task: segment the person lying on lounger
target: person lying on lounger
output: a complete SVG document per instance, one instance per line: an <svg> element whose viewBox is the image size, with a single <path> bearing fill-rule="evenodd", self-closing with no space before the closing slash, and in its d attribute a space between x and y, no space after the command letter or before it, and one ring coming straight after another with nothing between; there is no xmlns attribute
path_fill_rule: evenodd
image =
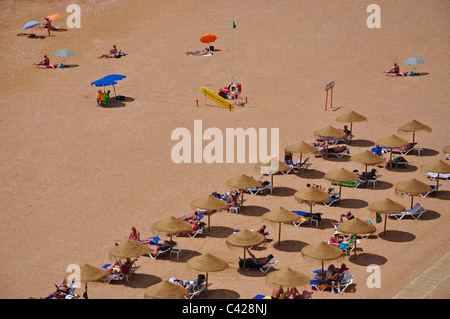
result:
<svg viewBox="0 0 450 319"><path fill-rule="evenodd" d="M246 247L245 249L249 255L250 257L251 258L246 258L246 261L250 261L254 263L256 265L264 265L268 262L273 258L273 255L271 254L266 257L261 257L259 258L255 257L255 255L251 253L251 251ZM239 262L243 261L244 260L239 257Z"/></svg>
<svg viewBox="0 0 450 319"><path fill-rule="evenodd" d="M188 215L182 215L184 216L177 218L184 221L194 221L198 220L198 213L197 211L192 214Z"/></svg>
<svg viewBox="0 0 450 319"><path fill-rule="evenodd" d="M210 54L210 50L207 46L206 48L200 51L199 50L187 52L184 54L188 55L199 56Z"/></svg>
<svg viewBox="0 0 450 319"><path fill-rule="evenodd" d="M175 284L177 284L183 287L190 292L192 292L195 285L202 285L206 280L206 276L203 274L199 274L197 278L198 279L195 279L190 281L186 281L181 279L177 279L172 277L169 281Z"/></svg>
<svg viewBox="0 0 450 319"><path fill-rule="evenodd" d="M69 291L71 289L65 284L61 284L63 285L57 286L57 289L49 295L40 299L65 299L65 297Z"/></svg>

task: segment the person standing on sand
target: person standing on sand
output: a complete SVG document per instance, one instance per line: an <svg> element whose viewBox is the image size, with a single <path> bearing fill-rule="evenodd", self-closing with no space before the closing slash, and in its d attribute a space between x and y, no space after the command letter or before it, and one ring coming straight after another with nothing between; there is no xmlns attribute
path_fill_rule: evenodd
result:
<svg viewBox="0 0 450 319"><path fill-rule="evenodd" d="M45 21L43 26L46 28L47 28L48 32L48 36L50 36L50 30L52 27L51 20L49 18L45 18Z"/></svg>

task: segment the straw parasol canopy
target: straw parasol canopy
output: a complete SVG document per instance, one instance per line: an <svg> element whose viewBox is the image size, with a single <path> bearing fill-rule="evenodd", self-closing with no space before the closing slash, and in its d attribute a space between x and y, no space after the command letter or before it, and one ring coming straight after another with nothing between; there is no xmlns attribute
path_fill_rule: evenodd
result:
<svg viewBox="0 0 450 319"><path fill-rule="evenodd" d="M367 118L353 111L351 111L338 117L336 120L340 122L350 123L350 130L353 134L352 125L355 122L360 122L367 121ZM351 140L351 135L350 137L350 142Z"/></svg>
<svg viewBox="0 0 450 319"><path fill-rule="evenodd" d="M361 235L370 234L376 231L376 230L375 226L369 223L365 222L360 219L355 217L355 218L343 222L338 225L337 230L346 235L354 234L357 235ZM356 240L354 240L354 247L356 248ZM356 250L355 248L354 250L354 254L356 257Z"/></svg>
<svg viewBox="0 0 450 319"><path fill-rule="evenodd" d="M313 203L319 202L323 202L329 199L330 199L330 195L314 187L311 187L297 191L294 195L294 197L297 201L309 203L310 207L310 212L312 218L312 207ZM312 219L311 217L311 221L312 223Z"/></svg>
<svg viewBox="0 0 450 319"><path fill-rule="evenodd" d="M85 264L80 267L79 279L80 282L84 282L85 284L85 291L84 295L85 299L88 299L87 290L87 283L90 282L96 282L100 281L108 276L108 272L105 270L101 268L93 266L89 264ZM73 275L73 273L66 273L64 278L67 283Z"/></svg>
<svg viewBox="0 0 450 319"><path fill-rule="evenodd" d="M341 168L330 172L326 173L324 177L326 179L333 182L338 182L340 187L339 188L339 198L341 198L341 193L342 183L350 183L359 180L359 176L358 175L343 168Z"/></svg>
<svg viewBox="0 0 450 319"><path fill-rule="evenodd" d="M153 231L160 232L168 233L170 236L170 242L172 242L172 238L173 234L183 232L188 232L192 230L192 229L191 225L187 222L179 219L172 216L171 216L167 218L159 221L153 224L152 229ZM170 252L172 249L172 245L170 245Z"/></svg>
<svg viewBox="0 0 450 319"><path fill-rule="evenodd" d="M228 263L223 259L207 253L199 256L196 256L188 260L186 264L188 268L198 271L206 273L206 291L208 286L208 272L216 272L224 270L228 267Z"/></svg>
<svg viewBox="0 0 450 319"><path fill-rule="evenodd" d="M431 127L428 126L415 120L412 120L412 121L405 124L399 127L398 130L400 132L412 132L413 134L413 145L415 142L415 132L419 131L423 131L430 132L432 131Z"/></svg>
<svg viewBox="0 0 450 319"><path fill-rule="evenodd" d="M243 269L245 269L246 248L258 245L262 243L265 239L265 238L262 234L248 230L243 230L232 234L226 238L226 241L227 245L244 248L244 259L243 261L244 265Z"/></svg>
<svg viewBox="0 0 450 319"><path fill-rule="evenodd" d="M226 185L232 188L237 190L241 190L249 188L257 188L261 186L261 183L257 180L244 174L241 175L230 179L226 180ZM241 206L243 202L243 192L242 193L241 191L242 197Z"/></svg>
<svg viewBox="0 0 450 319"><path fill-rule="evenodd" d="M279 224L278 245L280 245L281 231L281 224L284 223L289 223L298 219L298 215L282 207L280 207L276 209L263 214L262 218L269 221L275 222Z"/></svg>
<svg viewBox="0 0 450 319"><path fill-rule="evenodd" d="M189 296L188 292L185 288L180 285L172 283L166 280L157 284L150 286L145 290L144 297L154 299L179 299L188 298Z"/></svg>
<svg viewBox="0 0 450 319"><path fill-rule="evenodd" d="M367 150L357 154L350 157L350 160L353 161L364 164L365 166L365 170L367 176L368 165L377 165L382 163L386 160L381 156L377 155Z"/></svg>
<svg viewBox="0 0 450 319"><path fill-rule="evenodd" d="M270 273L266 276L266 281L276 286L287 287L294 287L301 286L309 284L309 280L308 276L302 273L292 269L288 267L288 268L277 270Z"/></svg>
<svg viewBox="0 0 450 319"><path fill-rule="evenodd" d="M387 137L377 141L376 144L382 146L388 147L391 148L390 157L390 166L392 169L392 148L399 148L407 146L411 144L407 141L395 135L391 135Z"/></svg>
<svg viewBox="0 0 450 319"><path fill-rule="evenodd" d="M434 173L438 173L438 175L436 187L436 192L438 191L439 183L439 174L449 174L450 172L450 165L441 160L437 160L437 161L427 163L422 165L421 168L426 170L426 171Z"/></svg>
<svg viewBox="0 0 450 319"><path fill-rule="evenodd" d="M317 148L310 144L304 141L301 141L301 142L291 145L286 148L287 151L293 153L299 153L300 155L300 163L302 163L302 155L305 154L312 153L316 153L318 152Z"/></svg>
<svg viewBox="0 0 450 319"><path fill-rule="evenodd" d="M148 253L149 251L149 247L141 243L130 241L126 240L128 241L123 242L118 245L113 247L109 252L109 256L121 259L130 259L132 258L141 256Z"/></svg>
<svg viewBox="0 0 450 319"><path fill-rule="evenodd" d="M413 200L414 196L419 196L417 195L425 194L431 190L431 188L429 185L422 182L414 178L411 179L399 182L395 185L395 189L400 192L404 193L406 195L411 196L411 208L413 208Z"/></svg>
<svg viewBox="0 0 450 319"><path fill-rule="evenodd" d="M323 128L314 132L314 136L316 136L324 138L341 138L345 137L346 133L332 126L327 126Z"/></svg>
<svg viewBox="0 0 450 319"><path fill-rule="evenodd" d="M343 251L339 248L335 246L328 244L324 242L320 242L316 244L311 244L306 246L301 250L302 256L311 258L313 259L322 261L322 274L324 274L324 261L328 261L337 259L343 257L344 255Z"/></svg>
<svg viewBox="0 0 450 319"><path fill-rule="evenodd" d="M210 195L208 195L208 196L196 199L191 202L191 205L192 209L196 210L200 210L205 213L208 217L208 229L210 226L210 216L212 213L212 211L218 211L223 210L227 208L227 206L226 202L214 196Z"/></svg>
<svg viewBox="0 0 450 319"><path fill-rule="evenodd" d="M392 213L397 213L406 211L405 207L399 203L394 201L389 198L386 198L382 200L377 202L371 203L368 207L369 209L378 213L384 214L386 215ZM385 216L384 231L384 235L386 231L386 226L387 216Z"/></svg>
<svg viewBox="0 0 450 319"><path fill-rule="evenodd" d="M255 166L256 170L262 174L270 175L271 177L271 184L273 187L273 175L279 172L283 172L288 170L290 169L289 165L278 160L271 160L270 162L262 163L257 163Z"/></svg>

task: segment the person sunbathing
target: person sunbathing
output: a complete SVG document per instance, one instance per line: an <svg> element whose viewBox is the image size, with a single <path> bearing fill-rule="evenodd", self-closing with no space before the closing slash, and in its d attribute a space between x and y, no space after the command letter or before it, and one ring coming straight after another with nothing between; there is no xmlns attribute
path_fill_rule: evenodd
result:
<svg viewBox="0 0 450 319"><path fill-rule="evenodd" d="M192 214L188 215L182 215L184 216L177 218L184 221L186 221L198 220L198 213L197 211Z"/></svg>
<svg viewBox="0 0 450 319"><path fill-rule="evenodd" d="M198 50L194 51L190 51L184 53L187 55L199 56L206 55L212 53L208 47L206 47L206 48L200 51Z"/></svg>
<svg viewBox="0 0 450 319"><path fill-rule="evenodd" d="M255 231L257 232L263 235L263 236L267 236L270 232L266 231L266 225L262 225L258 230Z"/></svg>
<svg viewBox="0 0 450 319"><path fill-rule="evenodd" d="M199 274L197 278L198 279L195 279L190 281L186 281L181 279L177 279L173 277L172 278L171 277L169 281L175 284L179 285L183 287L190 292L192 292L195 285L201 285L205 282L206 278L204 274Z"/></svg>
<svg viewBox="0 0 450 319"><path fill-rule="evenodd" d="M384 71L384 73L393 74L398 74L400 73L400 69L397 63L394 63L394 68L392 68L392 69L388 71Z"/></svg>
<svg viewBox="0 0 450 319"><path fill-rule="evenodd" d="M38 63L34 63L33 65L42 66L52 67L52 65L50 65L50 61L47 55L44 55L44 60L42 60L42 61Z"/></svg>
<svg viewBox="0 0 450 319"><path fill-rule="evenodd" d="M109 52L108 54L104 54L97 58L115 58L121 54L121 51L118 51L115 44L114 46L113 44L113 47Z"/></svg>
<svg viewBox="0 0 450 319"><path fill-rule="evenodd" d="M228 197L226 201L228 208L227 206L226 212L229 212L230 207L238 205L237 201L237 197L236 194L232 193L233 192L229 192L227 193Z"/></svg>
<svg viewBox="0 0 450 319"><path fill-rule="evenodd" d="M140 234L133 225L132 228L132 230L130 234L128 239L131 241L138 242L140 241Z"/></svg>
<svg viewBox="0 0 450 319"><path fill-rule="evenodd" d="M49 295L45 297L41 298L42 299L65 299L66 296L70 289L66 284L63 284L59 286L58 287L55 283L55 286L57 286L57 289Z"/></svg>
<svg viewBox="0 0 450 319"><path fill-rule="evenodd" d="M123 278L123 275L127 275L129 274L132 267L138 259L138 257L132 260L128 258L124 261L123 262L120 258L115 264L109 266L105 269L108 273L108 275L118 274L118 267L120 270L120 277Z"/></svg>
<svg viewBox="0 0 450 319"><path fill-rule="evenodd" d="M245 249L249 255L251 257L247 258L246 257L246 261L250 261L254 263L256 265L264 265L268 262L273 258L273 255L271 254L266 257L262 257L258 258L253 254L251 252L247 246ZM244 260L239 257L240 262Z"/></svg>

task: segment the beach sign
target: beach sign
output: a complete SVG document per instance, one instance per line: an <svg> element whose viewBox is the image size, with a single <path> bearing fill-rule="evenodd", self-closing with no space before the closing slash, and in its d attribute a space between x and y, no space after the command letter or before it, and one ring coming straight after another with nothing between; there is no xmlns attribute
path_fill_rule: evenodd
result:
<svg viewBox="0 0 450 319"><path fill-rule="evenodd" d="M333 89L335 85L335 82L333 81L329 83L328 83L325 88L326 94L326 101L325 110L327 110L328 98L328 91L331 90L331 97L330 101L331 103L330 108L332 108L332 103Z"/></svg>
<svg viewBox="0 0 450 319"><path fill-rule="evenodd" d="M227 108L231 111L233 108L234 110L234 105L232 104L228 101L217 94L206 88L203 87L200 89L203 95L211 100L216 103L223 107Z"/></svg>

